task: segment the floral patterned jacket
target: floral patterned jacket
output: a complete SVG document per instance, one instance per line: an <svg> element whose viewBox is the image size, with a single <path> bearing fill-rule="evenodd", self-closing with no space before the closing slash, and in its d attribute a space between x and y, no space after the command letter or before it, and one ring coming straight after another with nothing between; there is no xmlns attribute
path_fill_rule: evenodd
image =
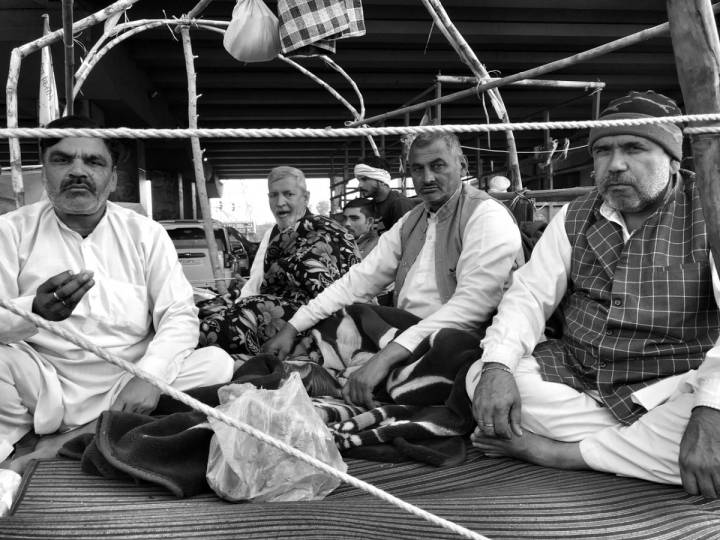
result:
<svg viewBox="0 0 720 540"><path fill-rule="evenodd" d="M351 233L338 223L328 217L312 214L308 210L295 226L282 231L274 229L266 253L264 264L264 277L260 290L261 294L270 294L286 300L299 307L315 297L329 285L346 273L352 265L360 261L359 251Z"/></svg>

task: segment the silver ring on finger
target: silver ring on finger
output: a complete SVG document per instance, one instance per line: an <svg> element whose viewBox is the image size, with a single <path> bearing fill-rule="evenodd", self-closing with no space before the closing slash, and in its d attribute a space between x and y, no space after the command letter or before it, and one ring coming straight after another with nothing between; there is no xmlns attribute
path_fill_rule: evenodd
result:
<svg viewBox="0 0 720 540"><path fill-rule="evenodd" d="M57 293L57 291L53 291L52 295L53 293L54 298L64 306L68 308L71 307L66 303L65 299L61 298Z"/></svg>

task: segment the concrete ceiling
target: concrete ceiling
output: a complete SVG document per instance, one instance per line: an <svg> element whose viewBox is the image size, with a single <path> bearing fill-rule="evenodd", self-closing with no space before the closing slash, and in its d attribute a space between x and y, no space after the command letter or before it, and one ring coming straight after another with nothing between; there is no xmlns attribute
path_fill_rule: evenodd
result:
<svg viewBox="0 0 720 540"><path fill-rule="evenodd" d="M443 0L444 7L476 54L490 72L507 75L563 58L666 21L665 0ZM238 63L222 47L222 35L198 29L191 30L196 61L200 127L339 127L352 118L346 108L315 82L280 60L249 64ZM338 41L334 61L348 72L364 94L367 118L397 108L429 89L431 99L436 75L471 75L433 24L420 0L363 0L367 35ZM118 47L99 64L86 83L83 101L93 111L102 110L106 125L170 127L187 126L187 89L182 47L167 27L138 34ZM343 175L344 167L369 149L362 139L203 139L205 155L219 179L263 177L272 166L287 164L300 167L310 176ZM544 78L604 82L603 103L632 89L654 89L680 100L670 38L666 35L548 75ZM582 89L506 88L501 91L512 121L542 120L546 113L553 120L592 118L591 94ZM39 36L42 12L50 13L52 29L61 27L59 0L11 0L0 3L0 76L5 79L10 48ZM503 135L462 135L474 173L480 160L486 172L492 166L503 168L504 154L475 148L505 150ZM442 123L485 123L487 109L491 121L498 121L489 104L476 95L442 106ZM37 53L24 62L20 89L21 125L35 126L39 62ZM127 13L131 20L180 16L194 6L197 0L141 0ZM169 167L190 157L188 141L148 141L146 154L149 167ZM317 59L308 58L297 61L329 82L357 107L358 103L348 83ZM209 20L229 20L235 0L214 0L202 15ZM518 150L531 152L547 135L541 132L517 132ZM112 2L96 0L76 0L76 19ZM376 140L394 162L398 159L399 137ZM62 47L53 47L57 81L62 96ZM550 137L571 139L571 146L582 145L586 133L555 132ZM567 163L577 168L589 160L583 150ZM100 29L80 35L80 41L92 44ZM468 87L442 85L443 95ZM403 125L404 117L387 120L386 125ZM7 144L0 151L3 166L7 166ZM421 112L410 115L410 124L419 124ZM31 154L35 144L28 140L22 147ZM266 2L274 11L276 1Z"/></svg>

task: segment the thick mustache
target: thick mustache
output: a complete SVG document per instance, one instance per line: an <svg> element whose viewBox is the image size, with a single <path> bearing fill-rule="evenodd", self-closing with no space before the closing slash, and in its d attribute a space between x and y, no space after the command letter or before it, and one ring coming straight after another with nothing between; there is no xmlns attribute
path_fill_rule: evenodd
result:
<svg viewBox="0 0 720 540"><path fill-rule="evenodd" d="M67 189L75 187L83 187L93 193L97 192L96 191L95 183L87 179L69 179L62 182L61 187L61 191L67 190Z"/></svg>
<svg viewBox="0 0 720 540"><path fill-rule="evenodd" d="M609 174L602 178L601 184L604 186L618 185L635 184L635 177L624 173L622 174Z"/></svg>

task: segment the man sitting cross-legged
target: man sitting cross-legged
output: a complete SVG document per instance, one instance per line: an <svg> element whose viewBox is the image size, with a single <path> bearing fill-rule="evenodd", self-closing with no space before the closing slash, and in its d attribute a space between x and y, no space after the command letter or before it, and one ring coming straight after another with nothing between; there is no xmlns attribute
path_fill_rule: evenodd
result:
<svg viewBox="0 0 720 540"><path fill-rule="evenodd" d="M596 189L563 208L547 227L528 264L518 271L484 340L482 358L469 369L466 382L478 427L473 436L474 444L490 454L507 454L543 465L577 469L587 468L659 482L683 485L688 492L716 498L720 490L720 347L712 348L720 334L720 318L712 284L714 273L698 191L692 177L678 171L682 152L682 131L672 123L630 127L597 127L590 130L589 144L594 162ZM650 91L633 93L609 103L600 120L670 116L681 114L673 100ZM541 339L545 321L557 308L564 324L560 339Z"/></svg>
<svg viewBox="0 0 720 540"><path fill-rule="evenodd" d="M194 350L198 342L198 319L191 286L184 275L172 242L160 224L106 200L117 184L117 142L93 137L66 137L41 141L43 180L49 198L0 216L0 296L82 337L180 390L230 381L233 363L229 355L217 347ZM56 434L92 422L107 408L143 414L154 410L161 393L157 388L69 342L5 310L0 310L0 461L5 460L22 437L31 430L40 435ZM58 437L44 440L35 453L14 459L6 466L20 471L31 457L52 457L62 442ZM50 123L48 127L97 128L91 120L69 116Z"/></svg>
<svg viewBox="0 0 720 540"><path fill-rule="evenodd" d="M511 278L511 271L523 261L519 232L509 212L499 203L483 192L461 182L467 167L457 136L450 134L429 134L416 137L409 152L409 163L414 185L423 202L405 215L388 231L381 236L377 245L361 263L355 265L341 278L300 309L274 338L263 347L264 352L277 353L282 359L291 351L298 333L309 329L342 308L356 302L367 302L394 282L396 306L422 319L386 344L360 368L350 374L342 395L351 403L371 407L375 406L374 389L385 380L392 369L407 362L418 345L435 332L444 328L476 331L489 320Z"/></svg>

